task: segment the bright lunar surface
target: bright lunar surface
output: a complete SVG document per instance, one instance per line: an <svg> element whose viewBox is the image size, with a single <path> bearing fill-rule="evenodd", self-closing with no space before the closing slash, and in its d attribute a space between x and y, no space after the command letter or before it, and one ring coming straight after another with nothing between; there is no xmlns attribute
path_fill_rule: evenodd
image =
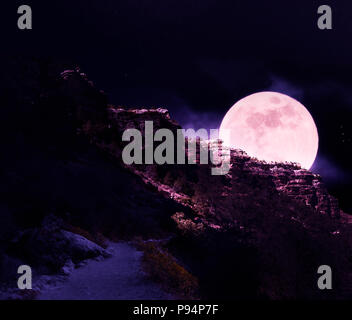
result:
<svg viewBox="0 0 352 320"><path fill-rule="evenodd" d="M243 98L239 101L228 111L223 120L220 127L219 136L225 146L243 150L250 156L262 160L280 162L294 162L299 163L304 169L310 169L317 155L319 141L317 128L313 119L308 110L300 103L296 100L286 95L275 92L259 92Z"/></svg>

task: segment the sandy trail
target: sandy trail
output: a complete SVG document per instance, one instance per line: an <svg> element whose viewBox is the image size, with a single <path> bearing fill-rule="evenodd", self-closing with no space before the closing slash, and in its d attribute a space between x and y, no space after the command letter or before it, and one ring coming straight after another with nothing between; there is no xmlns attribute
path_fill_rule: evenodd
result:
<svg viewBox="0 0 352 320"><path fill-rule="evenodd" d="M163 291L159 286L148 279L141 270L141 262L142 252L137 251L134 247L127 243L111 243L109 247L112 256L101 261L89 260L83 267L73 270L71 274L63 281L59 282L54 286L50 286L43 288L37 298L41 300L121 300L127 299L130 300L143 299L147 300L172 299L171 295Z"/></svg>

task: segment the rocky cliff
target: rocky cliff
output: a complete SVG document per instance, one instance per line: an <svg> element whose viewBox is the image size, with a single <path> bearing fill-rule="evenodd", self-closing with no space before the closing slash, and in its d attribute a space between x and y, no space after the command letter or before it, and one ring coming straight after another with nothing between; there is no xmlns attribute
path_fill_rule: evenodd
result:
<svg viewBox="0 0 352 320"><path fill-rule="evenodd" d="M298 165L293 163L268 163L249 157L243 150L231 150L231 168L228 174L220 180L226 180L216 192L231 197L231 185L235 185L240 178L247 177L249 183L253 180L266 180L263 188L286 195L292 200L297 201L322 214L335 218L341 217L337 199L329 194L320 176L302 168ZM171 119L167 109L124 109L120 107L109 106L107 123L95 131L91 127L91 120L87 120L84 126L85 133L89 135L94 143L100 148L121 160L122 149L126 144L122 142L123 130L135 128L144 133L145 121L153 121L154 132L161 128L167 128L176 134L176 130L181 128L176 122ZM192 192L187 191L195 188L195 184L186 177L181 191L175 187L173 179L165 180L162 171L154 165L133 165L130 169L143 177L145 181L154 185L172 198L181 199L181 203L185 199L192 203ZM183 175L187 175L187 171L193 171L193 175L197 176L204 170L197 168L185 169L184 165L171 169L178 178ZM209 174L204 177L207 181L202 183L211 184L220 179L211 175L208 165ZM197 145L197 154L204 145ZM207 140L208 147L211 149L212 142ZM198 203L193 203L193 207L197 207ZM187 156L187 142L185 152ZM65 72L65 80L68 72Z"/></svg>

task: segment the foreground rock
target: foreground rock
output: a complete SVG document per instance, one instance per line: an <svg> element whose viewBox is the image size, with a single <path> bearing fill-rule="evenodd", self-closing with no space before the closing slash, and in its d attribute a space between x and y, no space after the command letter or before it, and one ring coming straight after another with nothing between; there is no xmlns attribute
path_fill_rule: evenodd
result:
<svg viewBox="0 0 352 320"><path fill-rule="evenodd" d="M100 246L87 239L80 235L64 230L60 220L52 216L48 216L44 221L41 227L23 231L14 239L13 239L8 252L14 256L22 257L24 263L33 267L38 274L68 273L70 264L77 265L84 260L101 257L103 258L109 256L108 252Z"/></svg>

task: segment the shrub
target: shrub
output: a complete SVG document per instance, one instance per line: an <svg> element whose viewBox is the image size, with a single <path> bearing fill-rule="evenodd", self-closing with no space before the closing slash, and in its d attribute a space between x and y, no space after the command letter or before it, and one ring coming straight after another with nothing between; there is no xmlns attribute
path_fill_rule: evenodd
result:
<svg viewBox="0 0 352 320"><path fill-rule="evenodd" d="M170 253L163 249L155 242L138 242L138 248L144 252L142 263L144 271L149 275L152 280L161 284L166 290L182 299L196 299L198 295L198 279L196 278L183 267L176 260Z"/></svg>

